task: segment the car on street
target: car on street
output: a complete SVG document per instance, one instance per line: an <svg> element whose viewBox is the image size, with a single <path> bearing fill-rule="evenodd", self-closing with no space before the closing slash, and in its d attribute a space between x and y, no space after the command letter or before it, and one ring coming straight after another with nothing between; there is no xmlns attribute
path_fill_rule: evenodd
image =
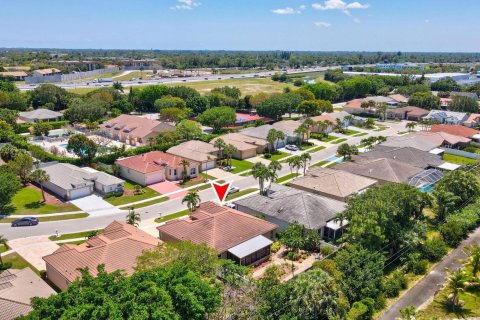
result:
<svg viewBox="0 0 480 320"><path fill-rule="evenodd" d="M27 226L29 226L38 225L39 221L39 219L35 217L24 217L13 221L11 224L12 227Z"/></svg>
<svg viewBox="0 0 480 320"><path fill-rule="evenodd" d="M241 190L237 187L233 187L232 185L227 193L227 195L233 194L238 192Z"/></svg>
<svg viewBox="0 0 480 320"><path fill-rule="evenodd" d="M300 149L295 145L286 145L285 148L287 150L293 151L297 151Z"/></svg>
<svg viewBox="0 0 480 320"><path fill-rule="evenodd" d="M229 203L225 203L224 206L229 208L234 209L236 208L235 204L234 204L230 202Z"/></svg>

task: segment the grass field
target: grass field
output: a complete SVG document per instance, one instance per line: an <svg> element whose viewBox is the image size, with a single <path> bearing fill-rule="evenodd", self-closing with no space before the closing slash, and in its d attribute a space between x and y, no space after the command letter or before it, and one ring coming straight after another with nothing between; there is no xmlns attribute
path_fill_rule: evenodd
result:
<svg viewBox="0 0 480 320"><path fill-rule="evenodd" d="M238 173L251 169L253 165L253 163L243 160L232 159L232 167L233 165L234 169L232 169L231 173Z"/></svg>
<svg viewBox="0 0 480 320"><path fill-rule="evenodd" d="M8 212L11 214L18 215L34 215L54 213L70 212L77 211L82 211L77 207L69 203L60 206L41 203L42 199L42 195L40 190L28 187L25 187L16 193L11 202L12 211Z"/></svg>
<svg viewBox="0 0 480 320"><path fill-rule="evenodd" d="M289 154L285 152L279 151L275 151L277 152L273 154L272 153L270 158L267 159L271 161L277 160L278 161L290 155L291 154Z"/></svg>
<svg viewBox="0 0 480 320"><path fill-rule="evenodd" d="M290 173L292 174L288 174L275 180L275 183L279 183L278 184L289 180L294 178L300 175L296 173Z"/></svg>
<svg viewBox="0 0 480 320"><path fill-rule="evenodd" d="M143 193L136 195L132 194L127 196L123 195L119 197L114 197L104 198L104 200L115 206L125 205L129 203L135 202L151 198L160 195L159 193L147 187L142 187ZM125 190L133 191L135 187L135 183L130 182L126 181L124 185Z"/></svg>
<svg viewBox="0 0 480 320"><path fill-rule="evenodd" d="M170 199L170 198L166 196L158 199L153 200L133 205L127 205L123 207L120 207L120 209L122 209L126 210L131 206L132 206L136 209L145 207L156 204L164 202Z"/></svg>
<svg viewBox="0 0 480 320"><path fill-rule="evenodd" d="M316 147L306 151L308 151L308 153L315 153L322 150L326 148L325 146L318 146L320 147Z"/></svg>
<svg viewBox="0 0 480 320"><path fill-rule="evenodd" d="M242 190L236 193L230 195L226 197L226 200L229 201L240 197L257 191L259 190L255 188L250 188L248 189Z"/></svg>
<svg viewBox="0 0 480 320"><path fill-rule="evenodd" d="M37 275L40 275L40 272L19 255L18 253L14 252L2 257L3 263L8 262L12 263L12 269L23 269L28 267L32 269Z"/></svg>
<svg viewBox="0 0 480 320"><path fill-rule="evenodd" d="M477 164L477 160L464 157L450 154L444 154L443 159L446 161L457 164L464 165L473 165Z"/></svg>
<svg viewBox="0 0 480 320"><path fill-rule="evenodd" d="M339 144L345 141L347 141L347 140L346 138L343 138L336 140L330 143L335 144Z"/></svg>
<svg viewBox="0 0 480 320"><path fill-rule="evenodd" d="M331 161L325 160L318 162L310 166L313 167L321 167L326 164L330 162Z"/></svg>
<svg viewBox="0 0 480 320"><path fill-rule="evenodd" d="M312 136L313 139L316 139L323 142L330 142L335 140L339 138L338 137L329 135L330 136L323 136L323 134L320 138L320 134L314 137Z"/></svg>
<svg viewBox="0 0 480 320"><path fill-rule="evenodd" d="M355 135L361 133L358 131L353 130L349 129L345 129L347 130L344 130L343 134L349 136Z"/></svg>
<svg viewBox="0 0 480 320"><path fill-rule="evenodd" d="M368 133L366 132L360 132L362 133L358 133L354 135L354 137L358 137L368 135Z"/></svg>
<svg viewBox="0 0 480 320"><path fill-rule="evenodd" d="M5 245L0 245L0 254L9 250L9 248Z"/></svg>
<svg viewBox="0 0 480 320"><path fill-rule="evenodd" d="M133 72L113 78L114 81L127 81L131 80L135 78L136 79L142 78L144 79L151 78L149 77L153 74L152 72L144 71L143 72L139 71L133 71Z"/></svg>
<svg viewBox="0 0 480 320"><path fill-rule="evenodd" d="M88 236L90 232L95 231L99 232L103 230L101 229L97 229L99 230L82 231L84 232L71 233L63 234L58 237L52 236L49 237L49 239L53 241L66 240L70 239L83 238Z"/></svg>
<svg viewBox="0 0 480 320"><path fill-rule="evenodd" d="M154 220L156 223L160 223L175 219L181 217L188 215L191 212L187 209L172 214L166 215L168 216L158 218Z"/></svg>

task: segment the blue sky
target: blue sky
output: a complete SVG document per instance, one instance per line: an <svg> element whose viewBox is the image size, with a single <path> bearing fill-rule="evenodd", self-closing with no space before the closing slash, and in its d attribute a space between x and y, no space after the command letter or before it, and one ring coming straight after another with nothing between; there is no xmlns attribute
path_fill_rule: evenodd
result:
<svg viewBox="0 0 480 320"><path fill-rule="evenodd" d="M0 47L84 48L157 49L291 50L421 51L480 52L480 0L361 0L357 1L337 0L127 0L0 0Z"/></svg>

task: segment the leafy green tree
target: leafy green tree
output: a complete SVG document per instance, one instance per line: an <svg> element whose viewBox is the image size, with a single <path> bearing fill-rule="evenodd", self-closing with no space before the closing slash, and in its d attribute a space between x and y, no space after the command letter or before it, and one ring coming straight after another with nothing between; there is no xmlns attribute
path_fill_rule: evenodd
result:
<svg viewBox="0 0 480 320"><path fill-rule="evenodd" d="M201 201L198 192L194 191L190 191L187 195L186 194L182 200L182 204L186 203L189 210L191 212L195 211L199 205Z"/></svg>
<svg viewBox="0 0 480 320"><path fill-rule="evenodd" d="M186 109L182 109L175 107L165 107L167 108L160 109L159 113L160 115L160 119L167 122L171 122L178 123L182 120L186 118L187 114L187 110Z"/></svg>
<svg viewBox="0 0 480 320"><path fill-rule="evenodd" d="M440 108L440 98L436 96L435 96L429 92L415 92L410 98L408 102L409 105L414 106L421 108L428 109L426 110L436 109Z"/></svg>
<svg viewBox="0 0 480 320"><path fill-rule="evenodd" d="M470 265L472 269L472 276L475 278L480 270L480 247L477 245L472 245L465 248L465 253L467 254L468 258L468 265Z"/></svg>
<svg viewBox="0 0 480 320"><path fill-rule="evenodd" d="M460 198L451 192L445 190L445 189L436 187L433 191L432 194L436 202L437 206L437 213L436 217L441 223L445 219L446 215L452 211L455 207Z"/></svg>
<svg viewBox="0 0 480 320"><path fill-rule="evenodd" d="M82 134L75 134L69 138L66 150L73 152L76 155L81 159L83 163L90 163L94 159L97 152L97 146L94 141Z"/></svg>
<svg viewBox="0 0 480 320"><path fill-rule="evenodd" d="M459 295L463 292L467 285L468 281L468 276L466 272L465 272L463 268L458 268L456 271L448 270L447 269L448 277L447 287L451 293L451 295L449 298L451 303L454 308L460 306L460 302Z"/></svg>
<svg viewBox="0 0 480 320"><path fill-rule="evenodd" d="M234 124L236 120L235 110L231 108L227 107L214 107L209 109L208 109L198 116L198 121L204 125L211 126L214 130L215 134L216 133L220 132L222 128Z"/></svg>
<svg viewBox="0 0 480 320"><path fill-rule="evenodd" d="M203 320L216 311L221 302L221 286L212 282L212 277L204 277L181 266L167 267L160 266L155 269L137 272L130 277L126 277L119 271L107 273L102 265L98 267L98 273L96 277L92 276L86 268L82 270L82 278L71 283L67 291L61 292L48 298L33 298L32 305L34 310L22 319L97 319L101 320L114 319L192 319Z"/></svg>
<svg viewBox="0 0 480 320"><path fill-rule="evenodd" d="M477 100L477 99L469 97L461 96L454 96L450 102L449 102L448 106L451 111L465 112L472 113L478 113L479 111L479 106Z"/></svg>
<svg viewBox="0 0 480 320"><path fill-rule="evenodd" d="M241 95L241 90L235 87L223 86L225 87L220 87L212 89L211 92L216 93L214 92L220 93L228 97L236 99L239 99Z"/></svg>
<svg viewBox="0 0 480 320"><path fill-rule="evenodd" d="M438 91L444 91L448 92L453 91L461 91L461 87L460 86L453 78L449 77L448 77L444 79L441 79L431 84L431 90Z"/></svg>
<svg viewBox="0 0 480 320"><path fill-rule="evenodd" d="M126 217L126 223L132 225L136 227L138 227L141 220L140 214L139 214L135 212L133 207L131 207L130 209L129 207L128 213Z"/></svg>
<svg viewBox="0 0 480 320"><path fill-rule="evenodd" d="M381 294L383 290L383 270L385 259L383 255L377 251L373 251L359 245L348 245L347 247L339 251L334 259L338 269L342 273L341 280L341 287L346 296L351 303L367 298L377 299Z"/></svg>
<svg viewBox="0 0 480 320"><path fill-rule="evenodd" d="M29 153L25 152L27 151L23 151L18 153L16 157L9 162L8 163L9 168L19 177L23 184L27 184L28 182L28 176L32 168L33 164L33 160Z"/></svg>
<svg viewBox="0 0 480 320"><path fill-rule="evenodd" d="M156 100L161 98L169 94L169 87L162 85L154 85L150 86L147 86L140 90L135 90L134 97L130 97L130 102L134 102L136 110L146 112L153 112L157 110L154 105Z"/></svg>
<svg viewBox="0 0 480 320"><path fill-rule="evenodd" d="M176 128L176 130L178 134L182 139L189 140L193 140L199 138L202 134L202 132L201 127L199 123L191 120L184 119L179 122Z"/></svg>
<svg viewBox="0 0 480 320"><path fill-rule="evenodd" d="M200 114L209 108L209 102L208 98L201 96L194 96L184 101L186 102L186 106L192 110L193 114L197 115Z"/></svg>
<svg viewBox="0 0 480 320"><path fill-rule="evenodd" d="M105 103L101 101L97 100L87 100L79 98L74 98L69 102L68 107L64 114L65 119L74 122L93 122L101 120L106 114L107 110Z"/></svg>
<svg viewBox="0 0 480 320"><path fill-rule="evenodd" d="M313 93L316 99L333 101L335 97L334 96L334 91L333 86L325 82L321 82L321 83L310 84L306 84L303 88Z"/></svg>
<svg viewBox="0 0 480 320"><path fill-rule="evenodd" d="M19 149L14 146L10 144L6 144L0 148L0 158L4 160L2 161L8 162L17 156L20 151Z"/></svg>
<svg viewBox="0 0 480 320"><path fill-rule="evenodd" d="M264 100L256 106L257 112L260 116L266 117L270 118L274 120L280 120L284 114L291 110L296 110L291 108L291 102L286 94L274 94Z"/></svg>
<svg viewBox="0 0 480 320"><path fill-rule="evenodd" d="M279 241L288 248L291 252L296 252L304 247L305 243L304 239L305 231L306 231L305 226L301 225L297 223L290 223L287 227L281 234Z"/></svg>
<svg viewBox="0 0 480 320"><path fill-rule="evenodd" d="M30 97L33 108L37 109L43 106L48 103L52 103L55 107L55 110L62 110L66 108L69 100L72 96L72 95L64 89L52 84L42 84L36 88L32 91Z"/></svg>
<svg viewBox="0 0 480 320"><path fill-rule="evenodd" d="M15 173L7 166L0 166L0 209L4 209L10 204L11 200L16 193L22 186L21 182L17 177Z"/></svg>
<svg viewBox="0 0 480 320"><path fill-rule="evenodd" d="M33 134L36 136L48 136L49 132L53 128L51 124L47 122L38 122L33 125Z"/></svg>
<svg viewBox="0 0 480 320"><path fill-rule="evenodd" d="M435 190L444 190L445 192L449 192L455 196L455 206L458 206L468 201L477 195L480 191L480 187L477 179L473 173L460 170L455 170L445 174L444 178L436 185Z"/></svg>
<svg viewBox="0 0 480 320"><path fill-rule="evenodd" d="M46 182L50 181L50 176L42 169L36 169L29 175L30 180L34 181L40 186L42 194L43 203L47 202L46 201L43 184Z"/></svg>
<svg viewBox="0 0 480 320"><path fill-rule="evenodd" d="M337 154L343 156L344 160L348 159L351 160L351 156L353 155L357 155L358 153L358 148L354 145L349 145L346 143L342 143L337 149Z"/></svg>
<svg viewBox="0 0 480 320"><path fill-rule="evenodd" d="M317 115L321 112L320 107L320 103L316 100L305 100L300 103L297 108L297 112L301 114L303 114L308 117L310 116Z"/></svg>
<svg viewBox="0 0 480 320"><path fill-rule="evenodd" d="M134 111L134 107L132 103L130 103L127 99L123 98L123 99L118 100L113 103L112 107L118 109L124 114L128 114Z"/></svg>
<svg viewBox="0 0 480 320"><path fill-rule="evenodd" d="M6 122L2 120L0 120L0 142L6 142L10 141L10 140L14 134L14 131L11 125Z"/></svg>
<svg viewBox="0 0 480 320"><path fill-rule="evenodd" d="M177 97L165 96L161 98L156 100L155 99L154 105L157 110L157 111L161 111L162 109L171 108L185 109L186 108L186 104L184 100Z"/></svg>

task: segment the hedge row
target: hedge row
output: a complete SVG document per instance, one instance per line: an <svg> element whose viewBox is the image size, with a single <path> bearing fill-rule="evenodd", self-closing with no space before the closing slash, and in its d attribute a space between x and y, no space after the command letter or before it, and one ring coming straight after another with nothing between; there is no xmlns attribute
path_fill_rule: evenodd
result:
<svg viewBox="0 0 480 320"><path fill-rule="evenodd" d="M28 129L34 125L33 123L24 123L16 125L16 129L17 133L28 133L29 131ZM47 122L52 126L52 129L59 129L71 122L64 120L62 121Z"/></svg>
<svg viewBox="0 0 480 320"><path fill-rule="evenodd" d="M463 239L467 237L469 233L477 227L480 223L480 199L477 199L475 202L467 206L461 210L455 213L451 214L445 219L445 223L441 226L440 231L443 238L450 246L457 246Z"/></svg>

